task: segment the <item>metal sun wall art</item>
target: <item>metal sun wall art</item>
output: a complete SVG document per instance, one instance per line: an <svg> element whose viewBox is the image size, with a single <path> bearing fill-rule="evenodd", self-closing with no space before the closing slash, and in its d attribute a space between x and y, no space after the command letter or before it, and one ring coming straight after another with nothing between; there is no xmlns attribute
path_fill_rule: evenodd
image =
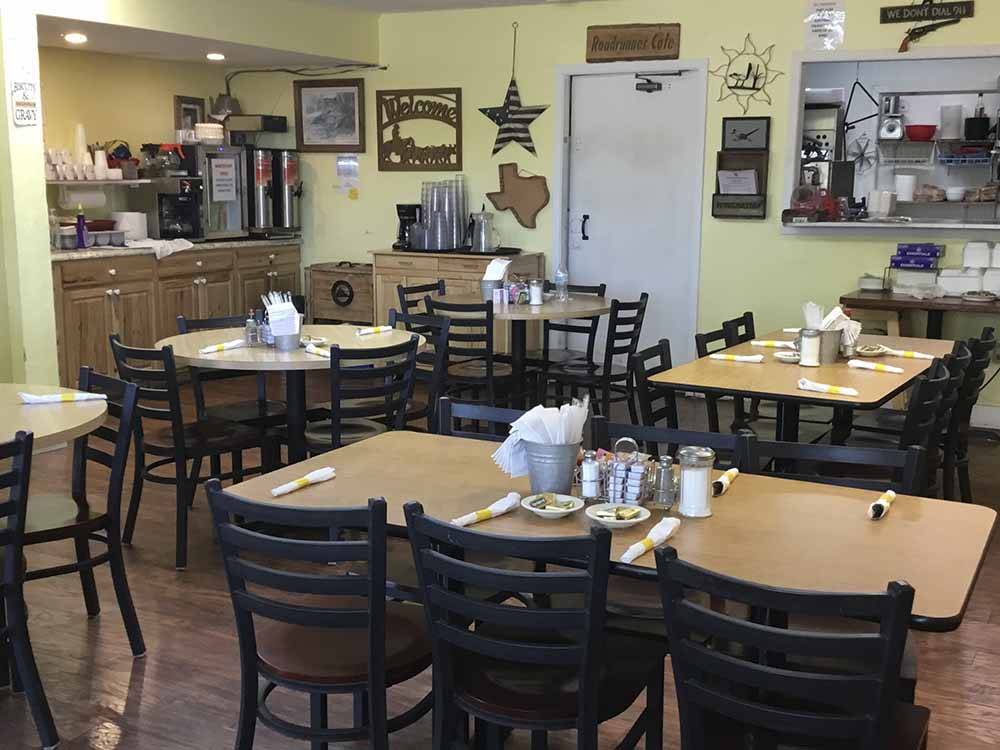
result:
<svg viewBox="0 0 1000 750"><path fill-rule="evenodd" d="M772 100L767 87L783 74L772 67L773 44L760 51L747 33L742 50L721 47L722 51L727 56L727 62L710 71L711 75L721 80L718 102L722 102L732 97L736 99L744 114L748 112L752 102L757 101L772 105Z"/></svg>

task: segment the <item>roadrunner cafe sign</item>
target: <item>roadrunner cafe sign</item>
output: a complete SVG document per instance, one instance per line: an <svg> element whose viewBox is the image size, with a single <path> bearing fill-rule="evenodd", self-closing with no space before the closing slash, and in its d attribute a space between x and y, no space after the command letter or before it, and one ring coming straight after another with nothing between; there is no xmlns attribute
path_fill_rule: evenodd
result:
<svg viewBox="0 0 1000 750"><path fill-rule="evenodd" d="M378 170L383 171L460 171L462 167L462 121L460 88L437 88L376 91L378 142Z"/></svg>

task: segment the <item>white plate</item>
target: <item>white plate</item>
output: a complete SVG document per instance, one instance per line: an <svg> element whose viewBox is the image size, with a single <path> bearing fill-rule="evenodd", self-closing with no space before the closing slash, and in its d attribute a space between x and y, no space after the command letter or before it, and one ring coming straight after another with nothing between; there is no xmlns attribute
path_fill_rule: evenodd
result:
<svg viewBox="0 0 1000 750"><path fill-rule="evenodd" d="M864 345L856 347L855 351L858 356L865 357L879 357L888 353L888 348L885 347L879 344L880 345Z"/></svg>
<svg viewBox="0 0 1000 750"><path fill-rule="evenodd" d="M573 502L573 507L566 509L548 509L531 507L530 502L540 497L540 494L535 494L522 499L521 506L538 516L547 519L556 519L564 517L579 510L584 506L584 502L579 498L566 495L556 494L556 499L563 501L568 500Z"/></svg>
<svg viewBox="0 0 1000 750"><path fill-rule="evenodd" d="M798 352L788 351L779 351L774 353L774 357L782 362L793 364L799 363L800 359L800 355Z"/></svg>
<svg viewBox="0 0 1000 750"><path fill-rule="evenodd" d="M628 528L644 521L650 518L650 511L646 508L642 506L627 506L628 507L636 507L640 511L639 515L630 520L613 520L600 518L595 515L596 512L606 509L616 509L626 506L620 503L605 503L586 507L586 515L592 520L610 529L619 529Z"/></svg>

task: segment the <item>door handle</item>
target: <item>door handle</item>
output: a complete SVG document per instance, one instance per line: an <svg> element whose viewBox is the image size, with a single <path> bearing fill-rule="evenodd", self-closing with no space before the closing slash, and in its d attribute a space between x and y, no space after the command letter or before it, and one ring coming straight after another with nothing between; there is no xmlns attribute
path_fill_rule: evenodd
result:
<svg viewBox="0 0 1000 750"><path fill-rule="evenodd" d="M589 240L589 236L587 234L587 228L590 218L590 214L583 214L581 222L581 239L585 241Z"/></svg>

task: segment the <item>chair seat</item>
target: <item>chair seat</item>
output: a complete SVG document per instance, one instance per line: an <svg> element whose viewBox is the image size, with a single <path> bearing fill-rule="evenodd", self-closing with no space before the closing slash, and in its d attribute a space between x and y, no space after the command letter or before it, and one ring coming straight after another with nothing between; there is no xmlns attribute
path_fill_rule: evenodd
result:
<svg viewBox="0 0 1000 750"><path fill-rule="evenodd" d="M537 366L541 366L565 363L571 361L587 361L587 353L583 351L564 349L550 349L548 353L548 358L546 359L544 350L536 350L528 352L526 356L526 360L529 365Z"/></svg>
<svg viewBox="0 0 1000 750"><path fill-rule="evenodd" d="M368 631L364 629L332 629L288 624L259 618L256 627L258 659L263 672L280 678L320 685L348 685L366 682L368 673ZM391 685L407 680L425 670L431 664L431 646L425 632L425 615L420 605L388 601L386 605L386 647L385 660L387 684ZM312 598L308 600L309 606L326 606L340 608L367 609L368 601L364 597L340 597Z"/></svg>
<svg viewBox="0 0 1000 750"><path fill-rule="evenodd" d="M448 368L448 378L474 380L479 379L484 381L487 377L486 366L483 360L473 359L450 364ZM510 377L513 372L512 367L508 364L494 360L493 368L494 378Z"/></svg>
<svg viewBox="0 0 1000 750"><path fill-rule="evenodd" d="M455 687L457 700L473 712L494 713L525 722L556 721L571 726L578 714L577 667L534 665L505 661L470 653L455 660ZM643 690L651 671L660 665L666 654L666 645L618 633L607 633L600 652L603 657L597 693L600 697L598 719L602 721L618 715L631 705ZM516 642L526 636L511 629L483 626L477 632L487 632L492 637ZM555 632L541 635L536 631L526 635L533 643L542 641L560 645L570 643L572 639Z"/></svg>
<svg viewBox="0 0 1000 750"><path fill-rule="evenodd" d="M571 360L550 368L547 372L547 376L552 379L568 383L578 382L583 383L589 383L609 378L613 381L624 381L628 376L627 367L613 363L609 372L602 364L589 363L584 360L575 361Z"/></svg>
<svg viewBox="0 0 1000 750"><path fill-rule="evenodd" d="M189 455L197 452L204 455L249 449L261 445L263 433L258 429L238 423L215 419L207 419L197 422L185 424L183 434L185 452ZM174 456L174 444L171 426L163 421L151 428L144 424L144 446L147 453L166 456Z"/></svg>
<svg viewBox="0 0 1000 750"><path fill-rule="evenodd" d="M55 494L32 494L27 505L27 513L25 525L25 544L32 544L44 539L59 538L68 538L84 532L89 528L99 527L107 516L103 510L88 508L82 516L77 506L70 496Z"/></svg>
<svg viewBox="0 0 1000 750"><path fill-rule="evenodd" d="M341 421L341 444L346 445L356 443L387 431L387 427L383 424L370 419L350 418ZM318 422L310 423L307 427L305 433L306 442L312 447L317 447L328 451L332 445L332 424L330 419Z"/></svg>
<svg viewBox="0 0 1000 750"><path fill-rule="evenodd" d="M220 404L206 407L205 416L211 419L249 424L273 426L284 422L287 411L286 402L269 400L262 402L255 399L238 402Z"/></svg>

